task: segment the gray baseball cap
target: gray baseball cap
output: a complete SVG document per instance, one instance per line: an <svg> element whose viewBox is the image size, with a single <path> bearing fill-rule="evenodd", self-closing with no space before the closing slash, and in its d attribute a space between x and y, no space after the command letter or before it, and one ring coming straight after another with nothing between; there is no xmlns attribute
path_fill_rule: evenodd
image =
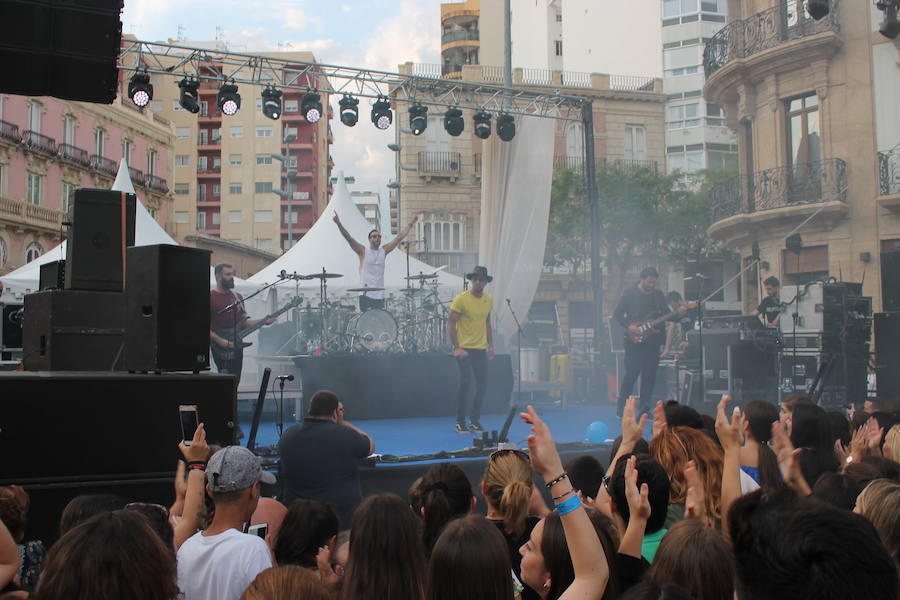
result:
<svg viewBox="0 0 900 600"><path fill-rule="evenodd" d="M235 445L223 448L216 452L209 460L207 467L207 476L210 487L213 492L223 493L247 489L258 481L269 484L276 484L276 478L270 473L261 469L260 459L245 447Z"/></svg>

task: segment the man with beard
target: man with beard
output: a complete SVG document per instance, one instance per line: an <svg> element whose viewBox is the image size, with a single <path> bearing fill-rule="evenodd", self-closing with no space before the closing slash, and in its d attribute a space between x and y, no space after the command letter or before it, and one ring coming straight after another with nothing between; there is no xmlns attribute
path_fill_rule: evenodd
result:
<svg viewBox="0 0 900 600"><path fill-rule="evenodd" d="M275 319L271 317L254 320L249 319L242 303L237 305L231 310L223 310L230 305L243 301L243 297L234 291L234 269L232 265L223 263L215 266L216 287L210 290L210 339L214 345L212 354L217 370L221 373L233 374L236 378L236 388L239 384L243 358L243 348L238 339L237 345L231 338L236 327L237 333L262 321L271 324ZM222 356L223 352L230 355L229 359Z"/></svg>

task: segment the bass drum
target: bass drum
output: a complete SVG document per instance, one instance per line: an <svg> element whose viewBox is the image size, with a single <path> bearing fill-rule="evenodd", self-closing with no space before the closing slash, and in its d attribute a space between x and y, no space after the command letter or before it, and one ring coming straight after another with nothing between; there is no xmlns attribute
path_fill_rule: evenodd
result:
<svg viewBox="0 0 900 600"><path fill-rule="evenodd" d="M398 332L398 325L391 313L381 309L372 309L352 316L347 326L347 336L351 341L351 347L356 348L358 347L373 352L384 352L389 350L397 340Z"/></svg>

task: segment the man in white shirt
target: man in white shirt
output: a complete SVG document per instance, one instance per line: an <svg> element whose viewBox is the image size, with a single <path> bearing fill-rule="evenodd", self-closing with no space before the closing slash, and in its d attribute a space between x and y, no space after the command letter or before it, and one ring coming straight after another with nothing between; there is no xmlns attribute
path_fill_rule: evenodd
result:
<svg viewBox="0 0 900 600"><path fill-rule="evenodd" d="M216 506L212 522L206 530L197 533L183 543L177 554L178 570L178 583L183 600L238 600L258 573L272 566L270 550L264 540L256 536L242 533L245 523L249 523L260 496L260 482L275 484L275 476L261 469L258 458L249 450L240 446L228 446L215 453L209 461L207 469L207 491Z"/></svg>

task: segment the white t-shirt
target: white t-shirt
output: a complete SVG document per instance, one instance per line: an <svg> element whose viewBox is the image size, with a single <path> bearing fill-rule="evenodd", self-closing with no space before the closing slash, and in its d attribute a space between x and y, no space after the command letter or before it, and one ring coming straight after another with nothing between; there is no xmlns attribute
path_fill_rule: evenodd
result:
<svg viewBox="0 0 900 600"><path fill-rule="evenodd" d="M258 537L242 533L235 529L229 529L221 534L207 536L197 533L183 543L177 554L178 583L182 600L239 600L244 591L260 572L272 566L270 551L265 541Z"/></svg>
<svg viewBox="0 0 900 600"><path fill-rule="evenodd" d="M376 250L372 250L371 247L366 247L364 257L360 269L360 278L363 286L384 288L384 275L386 255L384 248L380 247ZM376 299L384 299L384 291L374 291L365 293L369 298Z"/></svg>

